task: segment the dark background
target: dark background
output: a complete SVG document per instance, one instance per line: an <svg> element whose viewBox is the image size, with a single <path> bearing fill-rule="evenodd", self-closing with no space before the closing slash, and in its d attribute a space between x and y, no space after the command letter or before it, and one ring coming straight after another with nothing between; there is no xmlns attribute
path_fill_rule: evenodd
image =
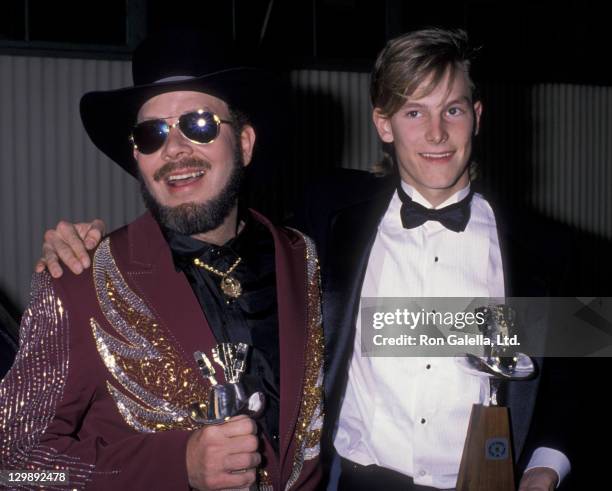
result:
<svg viewBox="0 0 612 491"><path fill-rule="evenodd" d="M563 82L608 85L612 83L609 55L610 21L607 2L567 0L549 1L504 1L484 0L420 2L404 0L182 0L106 0L102 2L22 0L3 1L0 19L0 47L4 50L43 50L60 55L68 53L87 53L103 57L129 57L130 50L149 32L168 26L195 26L222 34L216 40L235 39L251 51L264 55L279 68L301 68L310 67L368 71L374 58L386 40L406 31L428 26L459 27L466 29L475 45L482 46L481 60L483 80L538 82Z"/></svg>
<svg viewBox="0 0 612 491"><path fill-rule="evenodd" d="M404 0L159 0L107 0L103 2L22 0L4 1L0 24L0 52L38 55L128 59L135 45L149 33L168 27L197 27L211 32L211 43L235 42L261 63L286 75L293 69L309 69L369 72L376 56L387 40L403 32L429 26L466 29L473 45L481 48L474 67L474 77L481 87L485 110L476 156L479 161L495 165L481 167L480 183L484 190L499 195L501 200L519 204L530 196L532 172L532 85L538 83L568 83L593 86L612 86L612 73L608 37L610 29L606 2L568 0L548 1L493 1L479 0L420 2ZM268 189L253 198L256 206L276 219L286 218L293 206L296 193L306 179L314 179L339 165L338 153L342 147L341 106L325 94L294 94L288 86L286 91L276 91L270 99L267 121L259 122L256 161L266 163L252 167L258 171L252 189ZM295 142L291 135L297 135L306 141ZM321 108L327 113L323 121L319 116ZM287 107L293 110L287 118Z"/></svg>

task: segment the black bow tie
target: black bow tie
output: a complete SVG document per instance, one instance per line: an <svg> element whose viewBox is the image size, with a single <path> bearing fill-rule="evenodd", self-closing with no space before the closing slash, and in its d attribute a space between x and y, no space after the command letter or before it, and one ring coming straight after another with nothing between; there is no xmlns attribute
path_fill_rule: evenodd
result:
<svg viewBox="0 0 612 491"><path fill-rule="evenodd" d="M473 193L472 191L464 198L460 201L440 209L429 209L413 201L404 191L400 184L397 189L400 198L402 202L401 212L401 216L403 227L407 229L415 228L430 220L437 221L450 230L456 232L460 232L464 231L468 223L470 216L470 205Z"/></svg>

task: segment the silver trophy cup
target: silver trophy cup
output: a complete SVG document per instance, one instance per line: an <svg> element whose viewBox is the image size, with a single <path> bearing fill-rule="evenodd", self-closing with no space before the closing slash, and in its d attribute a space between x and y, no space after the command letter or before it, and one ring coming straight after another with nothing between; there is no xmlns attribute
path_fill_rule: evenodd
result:
<svg viewBox="0 0 612 491"><path fill-rule="evenodd" d="M265 405L265 396L261 391L248 394L241 380L245 370L250 347L244 343L221 343L212 350L214 360L223 370L226 383L219 384L215 376L216 371L206 354L196 350L194 357L202 374L211 384L211 390L206 403L195 402L190 405L190 417L194 422L204 425L222 424L230 418L242 414L256 418L263 412Z"/></svg>
<svg viewBox="0 0 612 491"><path fill-rule="evenodd" d="M480 333L490 341L484 347L484 353L482 357L466 353L464 360L458 359L462 365L475 375L490 377L490 405L497 405L497 393L501 380L527 380L535 375L535 366L533 360L526 354L513 351L513 347L505 344L504 340L511 339L516 333L516 314L513 308L504 304L479 307L474 310L476 314L481 314L485 320L479 327Z"/></svg>

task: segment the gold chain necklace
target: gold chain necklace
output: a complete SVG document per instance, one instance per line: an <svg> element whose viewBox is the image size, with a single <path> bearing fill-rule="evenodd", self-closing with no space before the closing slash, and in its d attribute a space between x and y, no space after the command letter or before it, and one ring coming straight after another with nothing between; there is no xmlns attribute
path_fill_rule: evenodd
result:
<svg viewBox="0 0 612 491"><path fill-rule="evenodd" d="M194 258L193 263L197 266L218 276L221 277L220 287L224 294L228 297L235 299L241 295L242 289L240 282L236 279L230 276L241 261L241 257L240 257L224 272L223 272L203 262L199 258Z"/></svg>

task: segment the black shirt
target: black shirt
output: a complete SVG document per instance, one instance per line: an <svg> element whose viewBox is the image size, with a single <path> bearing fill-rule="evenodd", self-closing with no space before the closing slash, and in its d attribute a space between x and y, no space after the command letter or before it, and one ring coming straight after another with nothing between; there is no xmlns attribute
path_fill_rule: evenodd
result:
<svg viewBox="0 0 612 491"><path fill-rule="evenodd" d="M185 273L212 330L217 342L246 343L251 346L251 354L242 381L249 392L262 391L266 397L266 408L260 424L274 447L278 452L279 390L280 385L279 372L278 321L274 251L273 238L265 226L249 217L241 233L222 246L216 246L170 230L163 230L171 250L177 270ZM241 260L230 276L239 281L242 288L242 294L235 299L226 296L221 289L221 277L193 264L195 258L221 272L226 272L240 256Z"/></svg>

